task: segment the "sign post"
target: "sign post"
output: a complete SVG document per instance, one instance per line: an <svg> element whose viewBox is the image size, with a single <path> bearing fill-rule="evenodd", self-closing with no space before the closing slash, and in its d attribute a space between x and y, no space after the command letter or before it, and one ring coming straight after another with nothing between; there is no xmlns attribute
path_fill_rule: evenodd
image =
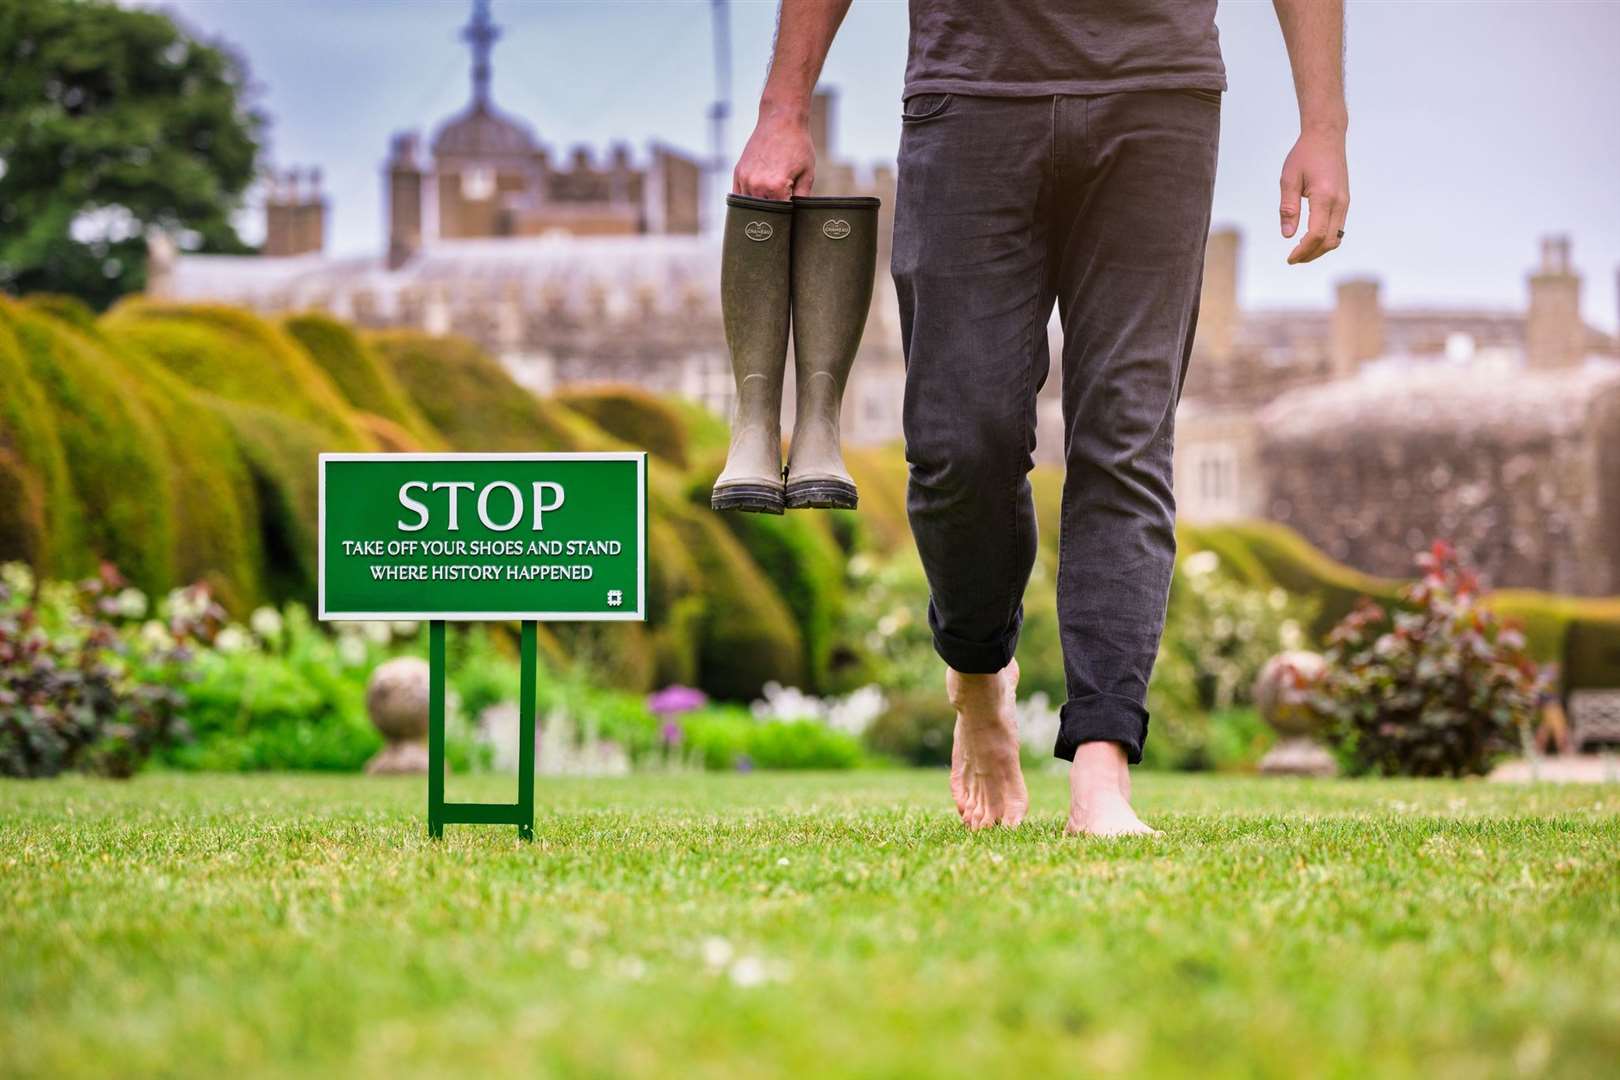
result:
<svg viewBox="0 0 1620 1080"><path fill-rule="evenodd" d="M439 838L446 823L515 824L521 837L532 840L536 728L537 622L645 619L646 511L646 453L321 454L319 468L319 619L324 620L415 620L428 622L430 679L428 833ZM444 801L445 653L446 621L520 621L519 770L517 801L511 805Z"/></svg>

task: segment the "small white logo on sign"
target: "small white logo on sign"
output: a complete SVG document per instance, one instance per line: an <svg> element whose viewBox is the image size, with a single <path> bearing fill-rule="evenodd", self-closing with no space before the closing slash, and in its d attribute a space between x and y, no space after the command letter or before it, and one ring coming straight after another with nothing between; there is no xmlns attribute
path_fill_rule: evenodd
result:
<svg viewBox="0 0 1620 1080"><path fill-rule="evenodd" d="M617 607L622 606L623 600L623 594L621 590L615 589L607 591L607 604L611 607Z"/></svg>
<svg viewBox="0 0 1620 1080"><path fill-rule="evenodd" d="M774 233L772 226L766 221L751 221L745 226L744 233L749 239L755 241L764 241L770 239Z"/></svg>
<svg viewBox="0 0 1620 1080"><path fill-rule="evenodd" d="M851 229L849 222L843 219L828 219L822 227L823 234L830 239L837 240L845 238L850 235Z"/></svg>

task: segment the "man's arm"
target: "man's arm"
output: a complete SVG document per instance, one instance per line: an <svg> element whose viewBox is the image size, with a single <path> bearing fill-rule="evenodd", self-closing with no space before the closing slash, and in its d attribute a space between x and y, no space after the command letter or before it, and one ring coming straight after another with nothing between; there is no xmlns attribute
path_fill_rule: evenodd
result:
<svg viewBox="0 0 1620 1080"><path fill-rule="evenodd" d="M1338 247L1350 201L1345 139L1348 121L1343 82L1343 0L1273 0L1289 56L1300 114L1300 135L1284 163L1281 179L1281 231L1283 238L1293 237L1298 229L1301 197L1309 201L1309 223L1306 231L1287 258L1290 264L1308 262Z"/></svg>
<svg viewBox="0 0 1620 1080"><path fill-rule="evenodd" d="M734 171L734 191L755 197L782 200L812 192L815 169L814 151L808 126L812 93L833 40L852 0L782 0L772 61L760 103L757 124Z"/></svg>

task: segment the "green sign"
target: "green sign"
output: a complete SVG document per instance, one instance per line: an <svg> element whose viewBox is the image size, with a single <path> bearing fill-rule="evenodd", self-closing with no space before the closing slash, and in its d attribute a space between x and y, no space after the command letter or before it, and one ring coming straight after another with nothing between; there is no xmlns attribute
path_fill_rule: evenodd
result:
<svg viewBox="0 0 1620 1080"><path fill-rule="evenodd" d="M640 620L645 618L646 453L438 454L321 454L320 459L319 615L322 620Z"/></svg>
<svg viewBox="0 0 1620 1080"><path fill-rule="evenodd" d="M516 825L521 838L533 839L538 620L640 620L645 618L646 453L622 453L438 454L321 454L319 461L319 615L322 620L429 620L428 830L436 838L449 823ZM517 800L511 803L450 802L445 797L446 620L520 620L519 759Z"/></svg>

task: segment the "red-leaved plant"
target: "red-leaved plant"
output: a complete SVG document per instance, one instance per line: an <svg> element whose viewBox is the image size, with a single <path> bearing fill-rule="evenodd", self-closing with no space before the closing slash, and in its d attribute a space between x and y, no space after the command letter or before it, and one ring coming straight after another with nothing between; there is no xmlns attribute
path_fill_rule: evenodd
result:
<svg viewBox="0 0 1620 1080"><path fill-rule="evenodd" d="M1479 576L1461 563L1452 545L1439 540L1418 560L1423 577L1403 589L1392 616L1366 598L1328 634L1327 670L1313 693L1314 705L1327 722L1326 731L1349 771L1414 776L1457 776L1486 773L1496 756L1516 745L1519 728L1532 722L1541 686L1537 667L1527 654L1522 634L1481 604Z"/></svg>

